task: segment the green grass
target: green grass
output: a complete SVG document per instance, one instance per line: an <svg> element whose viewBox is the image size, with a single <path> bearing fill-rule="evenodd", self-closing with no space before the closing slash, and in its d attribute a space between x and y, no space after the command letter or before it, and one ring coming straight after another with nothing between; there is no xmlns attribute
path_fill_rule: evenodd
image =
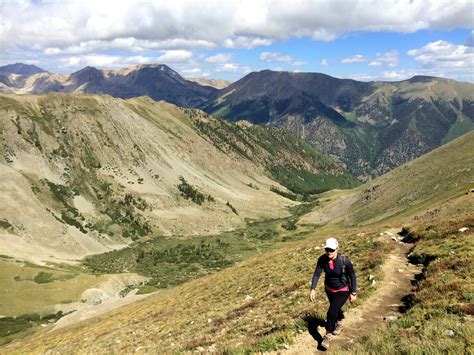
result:
<svg viewBox="0 0 474 355"><path fill-rule="evenodd" d="M351 345L350 350L355 352L384 353L417 353L421 350L425 353L451 353L455 354L468 353L473 346L474 329L472 321L474 296L474 286L472 282L474 275L474 263L472 257L474 253L474 244L473 239L474 219L471 214L464 217L441 222L437 221L415 225L411 232L417 241L410 255L410 259L425 265L422 273L417 278L416 290L413 295L413 306L399 319L391 324L389 328L385 330L381 329L359 340L357 344ZM465 226L469 227L471 232L458 233L458 229Z"/></svg>
<svg viewBox="0 0 474 355"><path fill-rule="evenodd" d="M470 119L466 117L463 117L462 120L458 120L455 124L451 126L446 136L442 139L442 144L445 144L450 141L456 138L461 136L466 133L472 130L474 130L474 122Z"/></svg>
<svg viewBox="0 0 474 355"><path fill-rule="evenodd" d="M279 227L289 219L277 219L268 221L250 223L247 228L211 236L205 236L188 238L180 237L160 237L150 238L145 241L138 241L127 248L102 254L89 256L84 261L84 265L94 273L110 273L135 272L151 278L148 285L161 288L165 288L186 282L226 268L250 257L272 249L288 242L306 237L304 232L298 235L288 233ZM305 208L301 208L295 212L304 212Z"/></svg>
<svg viewBox="0 0 474 355"><path fill-rule="evenodd" d="M141 346L144 352L158 348L164 351L187 351L213 344L220 351L239 353L279 349L283 343L289 344L304 325L304 320L310 317L323 318L326 311L326 301L321 282L318 289L320 295L315 303L308 303L309 285L315 262L322 252L320 245L326 236L315 236L308 239L285 245L221 271L172 288L165 289L138 303L130 305L125 309L115 311L113 315L98 321L90 321L42 338L41 343L34 340L22 342L22 347L33 347L39 351L47 348L66 353L70 349L77 351L94 348L104 352L111 350L115 340L120 332L120 351L128 352ZM358 238L355 233L340 233L340 239L344 241L344 253L349 254L358 271L360 301L368 298L374 290L366 279L369 273L380 277L380 267L388 250L388 245L377 241L378 233L368 233L365 238Z"/></svg>
<svg viewBox="0 0 474 355"><path fill-rule="evenodd" d="M2 259L0 261L0 282L3 292L0 292L0 314L6 316L16 316L29 313L48 314L54 311L54 306L64 300L70 300L77 301L84 290L93 287L99 283L106 280L106 276L99 276L84 274L77 267L71 270L64 268L54 268L36 265L29 263L20 263L16 262L12 259ZM33 281L34 278L45 274L53 274L46 279L51 282L43 283L38 283ZM42 276L39 277L43 280L47 280Z"/></svg>
<svg viewBox="0 0 474 355"><path fill-rule="evenodd" d="M449 200L454 196L462 195L473 186L472 173L474 166L474 132L471 132L445 145L382 176L359 188L359 197L352 207L350 218L354 223L365 223L379 221L388 217L397 218L413 215L417 211L422 211L438 203ZM402 183L406 181L410 183Z"/></svg>
<svg viewBox="0 0 474 355"><path fill-rule="evenodd" d="M41 325L50 324L48 323L57 321L65 315L61 310L57 312L41 316L37 313L25 314L15 317L6 317L0 318L0 346L8 343L14 340L21 339L33 333L33 329Z"/></svg>
<svg viewBox="0 0 474 355"><path fill-rule="evenodd" d="M290 169L284 166L275 166L270 170L273 178L293 192L299 194L318 194L333 189L349 189L361 185L355 178L348 174L333 175L322 173L317 174L301 169Z"/></svg>

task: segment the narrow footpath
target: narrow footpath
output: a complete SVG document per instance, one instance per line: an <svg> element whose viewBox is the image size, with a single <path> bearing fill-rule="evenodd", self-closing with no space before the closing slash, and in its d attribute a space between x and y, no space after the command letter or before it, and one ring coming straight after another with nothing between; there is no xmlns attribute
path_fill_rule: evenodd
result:
<svg viewBox="0 0 474 355"><path fill-rule="evenodd" d="M344 327L342 333L331 340L329 349L326 351L318 347L318 342L308 331L296 337L294 344L287 349L275 352L272 354L314 354L326 352L350 351L350 345L358 337L369 334L374 330L387 326L388 322L387 317L400 317L400 307L404 306L402 299L411 293L413 287L411 282L417 274L421 272L421 268L408 263L406 255L414 244L408 244L395 240L398 236L395 230L385 231L381 237L387 242L392 243L396 246L383 265L384 278L378 282L378 288L371 297L358 306L345 313ZM323 327L319 327L318 332L323 336L325 331Z"/></svg>

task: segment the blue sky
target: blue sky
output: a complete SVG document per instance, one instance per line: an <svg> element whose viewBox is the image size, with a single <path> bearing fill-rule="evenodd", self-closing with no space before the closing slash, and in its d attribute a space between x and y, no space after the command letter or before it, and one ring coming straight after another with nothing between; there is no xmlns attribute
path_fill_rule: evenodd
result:
<svg viewBox="0 0 474 355"><path fill-rule="evenodd" d="M361 80L402 80L418 74L448 77L463 81L474 82L473 20L474 1L364 0L339 1L299 0L240 0L110 1L56 1L0 0L0 65L18 62L34 64L52 72L70 73L89 65L103 69L119 69L138 64L164 63L185 76L197 76L235 81L252 71L268 69L301 72L321 72L337 77Z"/></svg>

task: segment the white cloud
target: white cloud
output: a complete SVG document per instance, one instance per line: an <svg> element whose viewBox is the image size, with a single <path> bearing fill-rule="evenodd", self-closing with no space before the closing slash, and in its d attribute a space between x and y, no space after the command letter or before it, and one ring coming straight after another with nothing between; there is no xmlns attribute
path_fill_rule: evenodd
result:
<svg viewBox="0 0 474 355"><path fill-rule="evenodd" d="M425 67L454 69L457 68L471 69L471 73L474 66L474 51L473 47L462 45L456 45L446 41L439 40L439 41L429 43L422 47L421 48L409 50L407 54L414 57L416 61L417 61L424 65Z"/></svg>
<svg viewBox="0 0 474 355"><path fill-rule="evenodd" d="M81 47L81 43L97 41L99 46L107 43L132 41L134 50L152 47L158 49L190 49L200 47L252 48L270 44L275 40L306 36L315 40L332 40L345 33L356 31L387 31L407 33L425 29L472 28L472 1L437 0L425 1L399 0L391 2L374 0L368 4L366 0L340 1L300 1L297 6L289 6L288 1L280 0L269 2L265 0L249 0L220 2L216 0L177 0L173 2L136 0L123 1L103 0L82 0L75 1L3 1L0 17L0 50L16 46L26 48L37 44L40 50L55 48L63 50L72 46Z"/></svg>
<svg viewBox="0 0 474 355"><path fill-rule="evenodd" d="M325 66L323 67L329 66L329 61L328 63L327 59L324 59L320 61L320 66Z"/></svg>
<svg viewBox="0 0 474 355"><path fill-rule="evenodd" d="M228 54L220 53L213 56L206 58L206 62L213 63L224 63L228 62L232 60L234 56L233 54Z"/></svg>
<svg viewBox="0 0 474 355"><path fill-rule="evenodd" d="M398 51L396 50L392 50L392 51L381 54L376 54L376 56L373 60L369 62L368 66L377 67L382 67L384 66L392 68L397 66L398 64Z"/></svg>
<svg viewBox="0 0 474 355"><path fill-rule="evenodd" d="M349 64L365 62L367 61L367 58L365 56L361 55L353 55L355 56L345 58L341 60L341 63L345 64Z"/></svg>
<svg viewBox="0 0 474 355"><path fill-rule="evenodd" d="M405 76L404 75L398 72L394 71L386 71L382 73L382 74L385 79L395 80L396 79L400 79Z"/></svg>
<svg viewBox="0 0 474 355"><path fill-rule="evenodd" d="M294 66L302 66L308 64L306 61L296 61L291 64Z"/></svg>
<svg viewBox="0 0 474 355"><path fill-rule="evenodd" d="M168 50L170 51L165 51L165 53L159 57L157 59L158 62L167 63L175 63L186 62L187 60L192 58L192 52L185 50Z"/></svg>
<svg viewBox="0 0 474 355"><path fill-rule="evenodd" d="M120 56L104 55L87 55L67 57L60 59L60 66L64 68L77 68L86 66L90 66L107 69L117 69L139 64L171 63L169 62L178 63L186 63L192 53L180 53L183 51L168 51L158 57L132 56L128 56L124 57Z"/></svg>
<svg viewBox="0 0 474 355"><path fill-rule="evenodd" d="M276 61L281 62L290 62L294 59L291 56L285 55L275 52L262 52L259 58L261 61L272 62Z"/></svg>
<svg viewBox="0 0 474 355"><path fill-rule="evenodd" d="M239 70L239 66L237 64L233 63L224 63L226 64L222 64L214 71L219 72L236 72Z"/></svg>
<svg viewBox="0 0 474 355"><path fill-rule="evenodd" d="M181 70L181 72L188 76L191 75L191 76L195 76L199 75L203 76L202 70L199 68L192 68L188 69L185 69Z"/></svg>

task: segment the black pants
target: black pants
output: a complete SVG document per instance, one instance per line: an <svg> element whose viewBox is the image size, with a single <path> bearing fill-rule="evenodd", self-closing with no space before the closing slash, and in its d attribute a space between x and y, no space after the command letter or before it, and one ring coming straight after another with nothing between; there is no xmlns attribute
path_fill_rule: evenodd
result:
<svg viewBox="0 0 474 355"><path fill-rule="evenodd" d="M327 318L325 328L328 333L332 333L335 329L336 325L336 322L343 319L344 315L342 311L342 308L349 296L349 291L335 292L330 292L326 290L326 292L330 305L327 314Z"/></svg>

